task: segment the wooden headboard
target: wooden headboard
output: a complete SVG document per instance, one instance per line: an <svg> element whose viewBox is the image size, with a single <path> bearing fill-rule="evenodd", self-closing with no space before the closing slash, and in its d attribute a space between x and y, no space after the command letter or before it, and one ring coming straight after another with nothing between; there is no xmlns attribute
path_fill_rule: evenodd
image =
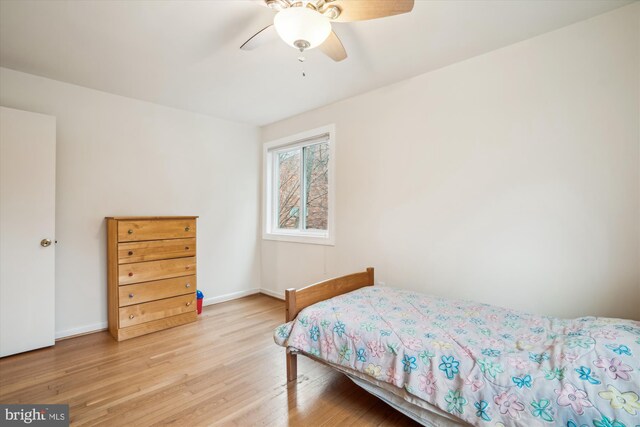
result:
<svg viewBox="0 0 640 427"><path fill-rule="evenodd" d="M365 271L331 279L310 285L300 289L289 288L285 291L286 311L286 321L288 322L294 319L301 310L320 301L328 299L366 286L370 286L374 285L374 268L369 267Z"/></svg>

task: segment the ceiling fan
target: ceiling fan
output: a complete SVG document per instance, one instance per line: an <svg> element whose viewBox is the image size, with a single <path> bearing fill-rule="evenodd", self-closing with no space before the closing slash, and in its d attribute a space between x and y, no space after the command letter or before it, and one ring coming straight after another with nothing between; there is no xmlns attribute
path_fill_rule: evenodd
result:
<svg viewBox="0 0 640 427"><path fill-rule="evenodd" d="M303 52L309 49L319 47L321 51L335 61L343 61L347 56L344 46L332 28L331 22L347 22L373 19L402 14L409 12L413 9L415 0L269 0L263 0L266 6L277 12L274 18L274 22L256 33L239 48L245 50L252 50L261 45L275 33L289 45Z"/></svg>

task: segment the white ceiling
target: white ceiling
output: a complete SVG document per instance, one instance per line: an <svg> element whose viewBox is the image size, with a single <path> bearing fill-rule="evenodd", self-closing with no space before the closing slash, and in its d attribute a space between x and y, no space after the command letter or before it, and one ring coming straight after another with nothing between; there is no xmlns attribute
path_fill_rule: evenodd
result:
<svg viewBox="0 0 640 427"><path fill-rule="evenodd" d="M304 69L308 77L301 77L302 67L294 50L278 40L250 53L238 49L247 38L272 21L273 13L257 0L149 1L0 0L0 65L10 68L104 91L233 120L260 125L272 122L538 35L605 12L631 2L627 0L504 0L436 1L416 0L414 11L410 14L370 21L333 24L349 55L346 61L335 63L316 50L308 51Z"/></svg>

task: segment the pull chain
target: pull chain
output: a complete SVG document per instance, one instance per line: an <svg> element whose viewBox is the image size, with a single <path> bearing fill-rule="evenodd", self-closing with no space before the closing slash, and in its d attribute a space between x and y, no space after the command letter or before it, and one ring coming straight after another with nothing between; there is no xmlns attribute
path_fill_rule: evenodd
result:
<svg viewBox="0 0 640 427"><path fill-rule="evenodd" d="M306 74L304 68L304 63L306 59L304 56L300 55L298 58L299 63L300 61L302 72L302 76L305 77L306 77Z"/></svg>

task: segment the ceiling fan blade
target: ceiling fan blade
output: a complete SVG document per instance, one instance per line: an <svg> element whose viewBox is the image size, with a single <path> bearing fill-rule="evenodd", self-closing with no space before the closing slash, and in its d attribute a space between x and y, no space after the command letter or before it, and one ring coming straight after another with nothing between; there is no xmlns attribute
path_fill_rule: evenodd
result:
<svg viewBox="0 0 640 427"><path fill-rule="evenodd" d="M327 3L327 5L334 5L339 7L341 11L340 15L333 22L346 22L367 20L408 13L414 8L414 0L335 0Z"/></svg>
<svg viewBox="0 0 640 427"><path fill-rule="evenodd" d="M277 34L272 24L271 24L261 30L255 34L242 44L240 47L241 50L253 50L259 47L264 45L273 40L277 39Z"/></svg>
<svg viewBox="0 0 640 427"><path fill-rule="evenodd" d="M321 51L332 59L337 62L344 60L348 56L342 43L334 31L332 31L326 40L318 47Z"/></svg>

